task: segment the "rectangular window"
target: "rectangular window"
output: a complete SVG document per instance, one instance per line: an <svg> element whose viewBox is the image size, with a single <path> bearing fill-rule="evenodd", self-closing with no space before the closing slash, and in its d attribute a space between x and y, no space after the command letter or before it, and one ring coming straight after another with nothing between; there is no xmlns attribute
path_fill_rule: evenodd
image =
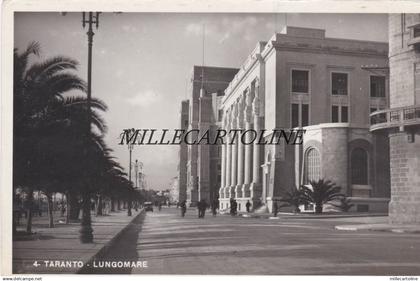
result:
<svg viewBox="0 0 420 281"><path fill-rule="evenodd" d="M348 93L348 74L344 73L332 73L331 80L332 78L332 95L347 95Z"/></svg>
<svg viewBox="0 0 420 281"><path fill-rule="evenodd" d="M303 93L308 93L309 91L309 71L303 70L292 70L292 92Z"/></svg>
<svg viewBox="0 0 420 281"><path fill-rule="evenodd" d="M383 76L371 76L370 79L370 96L373 97L385 97L385 77Z"/></svg>
<svg viewBox="0 0 420 281"><path fill-rule="evenodd" d="M370 113L372 113L378 110L377 108L370 108Z"/></svg>
<svg viewBox="0 0 420 281"><path fill-rule="evenodd" d="M415 37L413 38L420 37L420 27L414 27L413 30L413 37Z"/></svg>
<svg viewBox="0 0 420 281"><path fill-rule="evenodd" d="M292 104L292 118L291 122L292 128L298 127L299 125L299 104Z"/></svg>
<svg viewBox="0 0 420 281"><path fill-rule="evenodd" d="M342 106L341 109L341 121L339 122L348 122L348 106Z"/></svg>
<svg viewBox="0 0 420 281"><path fill-rule="evenodd" d="M218 110L218 121L221 122L223 118L223 110Z"/></svg>
<svg viewBox="0 0 420 281"><path fill-rule="evenodd" d="M332 121L333 123L338 122L339 122L339 107L337 106L332 106Z"/></svg>
<svg viewBox="0 0 420 281"><path fill-rule="evenodd" d="M307 104L302 104L302 127L310 125L309 124L309 105Z"/></svg>

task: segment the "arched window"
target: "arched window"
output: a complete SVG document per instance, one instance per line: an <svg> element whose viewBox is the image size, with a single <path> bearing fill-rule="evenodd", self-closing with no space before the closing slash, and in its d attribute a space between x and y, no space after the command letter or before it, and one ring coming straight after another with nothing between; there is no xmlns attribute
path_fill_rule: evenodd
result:
<svg viewBox="0 0 420 281"><path fill-rule="evenodd" d="M366 151L361 148L357 148L352 151L351 156L351 180L352 184L359 185L367 185L368 183L368 155Z"/></svg>
<svg viewBox="0 0 420 281"><path fill-rule="evenodd" d="M321 176L321 170L320 155L318 151L314 148L310 148L306 151L305 158L305 167L304 180L305 184L309 183L309 181L315 180L319 180Z"/></svg>

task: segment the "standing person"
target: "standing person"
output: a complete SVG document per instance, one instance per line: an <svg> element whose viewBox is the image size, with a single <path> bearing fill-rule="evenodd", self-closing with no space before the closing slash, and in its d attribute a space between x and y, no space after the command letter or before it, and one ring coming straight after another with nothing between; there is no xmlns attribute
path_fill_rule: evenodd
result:
<svg viewBox="0 0 420 281"><path fill-rule="evenodd" d="M278 206L276 201L274 201L273 206L273 214L276 218L278 211Z"/></svg>
<svg viewBox="0 0 420 281"><path fill-rule="evenodd" d="M186 205L186 201L185 200L181 203L180 207L181 205L181 216L184 217L187 209Z"/></svg>
<svg viewBox="0 0 420 281"><path fill-rule="evenodd" d="M216 216L218 207L218 200L216 199L214 199L211 207L213 216Z"/></svg>
<svg viewBox="0 0 420 281"><path fill-rule="evenodd" d="M202 204L200 200L198 203L197 201L198 216L198 218L201 218L201 216L202 210L201 212L202 208Z"/></svg>
<svg viewBox="0 0 420 281"><path fill-rule="evenodd" d="M246 210L248 214L250 211L251 204L249 200L248 200L246 204Z"/></svg>
<svg viewBox="0 0 420 281"><path fill-rule="evenodd" d="M160 212L162 208L162 204L160 201L158 204L158 209Z"/></svg>
<svg viewBox="0 0 420 281"><path fill-rule="evenodd" d="M207 204L205 200L203 199L202 198L200 202L201 202L200 206L201 204L201 218L204 218L205 217L205 213L207 208Z"/></svg>
<svg viewBox="0 0 420 281"><path fill-rule="evenodd" d="M232 217L234 214L234 199L232 198L230 198L230 203L229 205L230 209L230 213Z"/></svg>

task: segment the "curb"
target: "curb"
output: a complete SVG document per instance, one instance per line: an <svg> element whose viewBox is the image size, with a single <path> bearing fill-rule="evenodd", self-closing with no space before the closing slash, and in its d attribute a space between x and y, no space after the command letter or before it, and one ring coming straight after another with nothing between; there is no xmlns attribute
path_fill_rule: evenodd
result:
<svg viewBox="0 0 420 281"><path fill-rule="evenodd" d="M402 228L382 227L376 227L378 228L372 227L366 227L348 226L345 225L341 226L335 226L334 229L344 231L364 231L362 230L372 231L389 232L402 234L403 233L409 233L413 234L420 233L420 229L415 229L405 228L407 229Z"/></svg>
<svg viewBox="0 0 420 281"><path fill-rule="evenodd" d="M341 215L303 215L285 214L281 214L276 217L267 215L256 215L242 214L238 214L238 217L251 218L273 219L277 218L280 219L327 219L348 218L369 217L378 217L387 216L387 214L381 214L377 213L371 214L366 213L368 214L363 214Z"/></svg>
<svg viewBox="0 0 420 281"><path fill-rule="evenodd" d="M84 272L85 270L89 271L90 267L86 267L87 264L92 264L93 260L99 259L107 254L109 250L116 242L128 229L132 224L134 220L135 220L142 215L146 213L144 209L144 208L140 210L140 212L135 216L134 216L132 220L124 227L109 241L105 244L104 244L102 248L98 250L98 252L91 257L84 265L83 267L76 271L76 274L88 274L88 272Z"/></svg>

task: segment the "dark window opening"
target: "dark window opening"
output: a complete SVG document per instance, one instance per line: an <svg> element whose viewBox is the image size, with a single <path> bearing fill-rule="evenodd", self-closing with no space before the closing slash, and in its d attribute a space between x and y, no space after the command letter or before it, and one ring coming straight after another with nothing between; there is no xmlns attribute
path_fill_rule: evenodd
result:
<svg viewBox="0 0 420 281"><path fill-rule="evenodd" d="M218 113L218 121L221 122L223 118L223 110L219 110Z"/></svg>
<svg viewBox="0 0 420 281"><path fill-rule="evenodd" d="M360 148L357 148L352 151L351 156L351 174L352 184L367 185L368 183L368 157L367 153L364 149Z"/></svg>
<svg viewBox="0 0 420 281"><path fill-rule="evenodd" d="M373 97L385 97L385 77L383 76L371 76L370 79L370 96Z"/></svg>
<svg viewBox="0 0 420 281"><path fill-rule="evenodd" d="M299 125L299 104L292 104L292 128L298 127Z"/></svg>
<svg viewBox="0 0 420 281"><path fill-rule="evenodd" d="M292 92L304 93L308 93L309 91L309 71L301 70L292 70Z"/></svg>
<svg viewBox="0 0 420 281"><path fill-rule="evenodd" d="M338 113L339 111L339 107L337 106L332 106L332 121L333 123L338 122L339 122L339 117Z"/></svg>
<svg viewBox="0 0 420 281"><path fill-rule="evenodd" d="M420 27L414 27L413 32L413 36L414 38L419 37L420 37Z"/></svg>
<svg viewBox="0 0 420 281"><path fill-rule="evenodd" d="M348 87L348 75L345 73L332 73L332 95L347 95Z"/></svg>
<svg viewBox="0 0 420 281"><path fill-rule="evenodd" d="M341 109L341 122L348 122L348 107L346 106L342 106Z"/></svg>
<svg viewBox="0 0 420 281"><path fill-rule="evenodd" d="M308 126L309 124L309 105L307 104L302 104L302 126L305 127L303 126Z"/></svg>

